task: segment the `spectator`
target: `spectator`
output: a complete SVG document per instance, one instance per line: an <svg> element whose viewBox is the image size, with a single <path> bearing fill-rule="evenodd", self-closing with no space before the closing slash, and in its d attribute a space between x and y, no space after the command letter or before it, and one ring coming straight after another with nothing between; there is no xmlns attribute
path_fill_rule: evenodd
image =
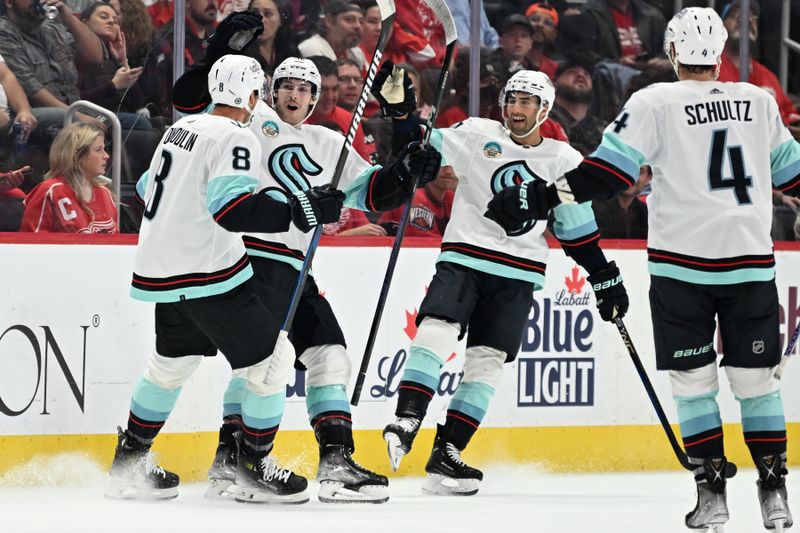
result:
<svg viewBox="0 0 800 533"><path fill-rule="evenodd" d="M519 14L515 14L506 18L503 22L499 40L501 46L493 53L493 57L502 67L504 76L509 77L520 70L528 70L533 69L527 58L533 46L534 27L526 16Z"/></svg>
<svg viewBox="0 0 800 533"><path fill-rule="evenodd" d="M352 59L363 72L366 68L367 61L363 51L358 47L362 37L362 26L364 15L362 8L358 4L337 0L331 0L324 8L324 17L318 34L311 37L300 43L298 47L303 57L323 56L335 61L339 59Z"/></svg>
<svg viewBox="0 0 800 533"><path fill-rule="evenodd" d="M771 230L771 236L774 241L785 241L800 240L795 237L798 217L800 217L800 198L784 194L777 190L773 190L773 218Z"/></svg>
<svg viewBox="0 0 800 533"><path fill-rule="evenodd" d="M37 120L33 114L30 105L23 89L0 55L0 138L10 134L14 121L23 124L26 133L29 134L36 128Z"/></svg>
<svg viewBox="0 0 800 533"><path fill-rule="evenodd" d="M145 78L154 74L149 71L150 64L155 64L150 58L156 31L146 7L141 0L114 0L119 4L120 28L126 39L127 56L130 66L136 67L140 66L145 67Z"/></svg>
<svg viewBox="0 0 800 533"><path fill-rule="evenodd" d="M362 38L359 47L367 60L371 59L376 49L382 26L382 20L380 10L375 0L364 0L362 4L364 11L364 16L362 28Z"/></svg>
<svg viewBox="0 0 800 533"><path fill-rule="evenodd" d="M264 26L264 30L257 40L247 48L246 54L258 60L266 75L271 75L277 65L289 57L296 57L300 54L292 39L291 32L291 13L285 0L251 0L247 9L261 15Z"/></svg>
<svg viewBox="0 0 800 533"><path fill-rule="evenodd" d="M458 184L458 179L451 166L442 166L435 180L427 184L421 189L417 189L412 203L408 226L405 235L411 237L430 237L441 238L449 221L454 197L454 192ZM395 235L405 206L381 214L378 223L389 235Z"/></svg>
<svg viewBox="0 0 800 533"><path fill-rule="evenodd" d="M107 187L109 180L103 176L109 157L104 148L104 135L102 130L87 124L72 124L59 132L50 149L50 168L43 181L31 191L26 199L21 231L34 232L101 233L117 233L117 210L112 193Z"/></svg>
<svg viewBox="0 0 800 533"><path fill-rule="evenodd" d="M556 101L549 116L563 127L573 147L586 157L601 143L603 131L607 123L596 116L592 113L593 93L593 83L592 78L594 67L590 61L579 55L568 59L560 64L555 74L554 84L556 88Z"/></svg>
<svg viewBox="0 0 800 533"><path fill-rule="evenodd" d="M758 19L760 12L760 7L757 0L750 0L749 33L749 49L751 53L748 82L761 87L769 92L776 98L780 111L782 119L796 138L800 138L800 115L790 99L783 90L777 77L762 64L752 57L752 53L756 50L758 35ZM741 39L739 19L740 15L739 1L735 0L724 7L721 13L721 17L729 36L726 42L719 74L718 81L730 82L740 80L739 62L739 48Z"/></svg>
<svg viewBox="0 0 800 533"><path fill-rule="evenodd" d="M647 207L644 201L639 200L639 196L652 179L652 169L645 165L640 168L639 178L634 185L613 198L593 201L592 205L601 235L605 238L615 238L646 239L648 231L648 214Z"/></svg>
<svg viewBox="0 0 800 533"><path fill-rule="evenodd" d="M445 90L446 96L443 100L440 113L437 118L436 127L445 128L469 118L467 113L469 93L469 58L470 52L468 48L459 48L451 78L453 85L452 91ZM501 119L498 101L500 90L505 80L501 73L501 68L495 57L490 51L483 49L480 52L480 69L479 73L480 107L479 116L486 118Z"/></svg>
<svg viewBox="0 0 800 533"><path fill-rule="evenodd" d="M453 17L456 26L458 43L463 46L469 46L471 37L470 23L471 19L470 4L469 0L446 0L446 3ZM499 45L499 37L497 32L490 24L486 15L483 2L482 2L480 17L481 32L480 44L490 49L496 49Z"/></svg>
<svg viewBox="0 0 800 533"><path fill-rule="evenodd" d="M9 172L0 172L0 232L13 232L18 231L23 215L25 194L18 188L22 183L24 179L24 174L30 170L29 165Z"/></svg>
<svg viewBox="0 0 800 533"><path fill-rule="evenodd" d="M363 81L360 68L355 62L349 59L337 60L339 86L338 89L338 106L348 111L353 111L358 103L363 87ZM365 115L370 116L378 109L373 107L372 113L365 111Z"/></svg>
<svg viewBox="0 0 800 533"><path fill-rule="evenodd" d="M542 71L554 80L558 63L547 55L552 49L558 33L559 14L548 2L538 2L532 4L526 9L525 13L533 28L533 44L527 55L527 62L532 69Z"/></svg>
<svg viewBox="0 0 800 533"><path fill-rule="evenodd" d="M338 68L333 60L322 56L314 56L309 59L316 65L321 77L321 93L311 115L308 119L309 124L319 124L320 122L331 121L339 125L342 131L348 132L352 118L352 113L342 108L337 106L339 86ZM361 126L358 127L353 143L354 149L367 161L374 164L376 160L376 147L373 139L365 137Z"/></svg>

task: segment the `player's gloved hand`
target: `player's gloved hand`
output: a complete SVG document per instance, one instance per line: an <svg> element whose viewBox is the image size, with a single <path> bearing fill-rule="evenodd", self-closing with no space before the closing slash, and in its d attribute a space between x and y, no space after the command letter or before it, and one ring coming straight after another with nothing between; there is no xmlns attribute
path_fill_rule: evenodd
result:
<svg viewBox="0 0 800 533"><path fill-rule="evenodd" d="M311 188L305 191L300 191L289 196L292 222L303 232L307 232L319 224L333 223L339 220L345 197L344 193L337 189L333 189L328 185Z"/></svg>
<svg viewBox="0 0 800 533"><path fill-rule="evenodd" d="M539 220L547 220L550 210L560 203L556 189L540 179L535 180L518 185L505 188L495 194L488 204L488 208L484 216L498 223L508 233L519 227L524 222L532 219Z"/></svg>
<svg viewBox="0 0 800 533"><path fill-rule="evenodd" d="M396 67L391 61L387 59L376 74L371 88L371 92L379 102L383 116L399 118L415 110L417 103L412 81L404 69Z"/></svg>
<svg viewBox="0 0 800 533"><path fill-rule="evenodd" d="M405 191L411 194L414 182L414 177L417 177L417 187L422 187L436 178L438 174L441 164L441 155L436 149L429 145L423 147L420 142L416 141L406 146L398 155L397 163L397 174L400 180L401 185Z"/></svg>
<svg viewBox="0 0 800 533"><path fill-rule="evenodd" d="M629 307L629 299L619 270L614 261L611 261L605 268L588 276L588 280L593 289L597 303L597 307L602 319L610 322L617 318L623 318Z"/></svg>
<svg viewBox="0 0 800 533"><path fill-rule="evenodd" d="M205 65L212 65L216 60L225 55L239 53L257 39L260 34L264 31L263 22L261 15L248 11L230 13L217 27L215 31L208 39L208 44L204 61Z"/></svg>

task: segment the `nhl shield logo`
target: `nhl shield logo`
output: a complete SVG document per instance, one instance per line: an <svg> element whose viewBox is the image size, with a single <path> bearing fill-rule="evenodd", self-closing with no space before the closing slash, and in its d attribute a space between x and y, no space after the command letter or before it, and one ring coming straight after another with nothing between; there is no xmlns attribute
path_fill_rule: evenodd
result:
<svg viewBox="0 0 800 533"><path fill-rule="evenodd" d="M274 121L268 120L263 123L261 128L264 135L268 137L272 138L276 137L279 133L279 129L278 125Z"/></svg>
<svg viewBox="0 0 800 533"><path fill-rule="evenodd" d="M765 348L765 344L763 340L755 340L752 344L752 353L758 355L762 354L764 352Z"/></svg>
<svg viewBox="0 0 800 533"><path fill-rule="evenodd" d="M483 150L486 156L490 158L496 158L502 154L502 149L500 145L496 142L487 142L484 147Z"/></svg>

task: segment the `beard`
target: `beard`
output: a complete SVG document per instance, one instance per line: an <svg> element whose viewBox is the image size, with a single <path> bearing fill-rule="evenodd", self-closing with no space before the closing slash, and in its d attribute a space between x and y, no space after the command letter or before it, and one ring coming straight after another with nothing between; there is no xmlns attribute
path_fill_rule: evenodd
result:
<svg viewBox="0 0 800 533"><path fill-rule="evenodd" d="M568 85L557 85L556 87L558 96L565 100L577 103L590 103L593 99L592 88L578 89Z"/></svg>
<svg viewBox="0 0 800 533"><path fill-rule="evenodd" d="M734 49L738 50L741 42L740 34L735 36L729 37L727 44L731 46ZM748 38L749 46L749 50L751 55L755 55L757 50L756 45L756 39L752 38Z"/></svg>

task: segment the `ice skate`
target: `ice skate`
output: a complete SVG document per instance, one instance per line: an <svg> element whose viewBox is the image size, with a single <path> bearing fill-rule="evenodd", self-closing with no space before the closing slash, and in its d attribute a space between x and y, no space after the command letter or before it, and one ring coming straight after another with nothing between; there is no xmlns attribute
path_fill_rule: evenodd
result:
<svg viewBox="0 0 800 533"><path fill-rule="evenodd" d="M453 444L445 441L437 435L432 453L426 465L425 469L428 474L423 486L422 491L427 494L438 495L448 495L469 496L477 493L479 484L483 477L483 473L479 470L466 465L460 457L461 451Z"/></svg>
<svg viewBox="0 0 800 533"><path fill-rule="evenodd" d="M215 454L215 458L208 472L209 482L205 497L211 499L229 499L234 497L237 493L235 482L236 476L236 468L242 440L242 433L237 424L224 424L220 429L218 446Z"/></svg>
<svg viewBox="0 0 800 533"><path fill-rule="evenodd" d="M727 461L724 457L706 458L694 471L697 488L697 502L694 510L686 515L685 523L688 528L704 530L710 533L722 533L724 524L730 519L726 499L726 482L724 477Z"/></svg>
<svg viewBox="0 0 800 533"><path fill-rule="evenodd" d="M773 530L780 532L791 527L793 523L792 515L788 506L787 492L784 477L787 473L784 459L776 455L768 455L757 458L756 465L760 477L757 482L759 502L762 516L763 524L766 529Z"/></svg>
<svg viewBox="0 0 800 533"><path fill-rule="evenodd" d="M413 442L419 430L420 426L421 420L409 417L398 417L383 430L383 437L387 444L387 450L393 471L397 470L404 455L410 452Z"/></svg>
<svg viewBox="0 0 800 533"><path fill-rule="evenodd" d="M164 500L176 498L178 494L179 478L176 474L165 470L155 464L153 455L149 451L149 446L140 442L128 432L118 427L118 443L109 476L110 480L105 492L106 498L120 499Z"/></svg>
<svg viewBox="0 0 800 533"><path fill-rule="evenodd" d="M306 491L308 484L304 477L296 475L290 470L279 466L273 458L268 455L258 459L253 459L244 453L240 453L237 463L236 484L236 493L233 497L237 502L250 503L302 504L309 501L309 497Z"/></svg>
<svg viewBox="0 0 800 533"><path fill-rule="evenodd" d="M389 500L388 485L388 479L384 476L375 473L357 464L353 459L349 450L344 446L327 446L321 449L321 456L317 476L320 486L318 497L321 502L328 503L383 503Z"/></svg>

